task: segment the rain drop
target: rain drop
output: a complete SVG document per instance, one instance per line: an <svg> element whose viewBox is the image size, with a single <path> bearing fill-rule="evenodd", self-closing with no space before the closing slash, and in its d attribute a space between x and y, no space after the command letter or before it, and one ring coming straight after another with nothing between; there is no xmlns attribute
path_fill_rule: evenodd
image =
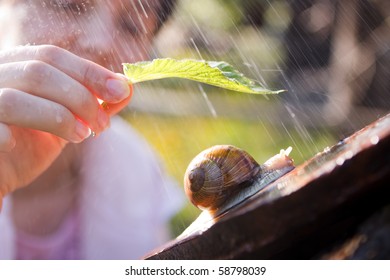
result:
<svg viewBox="0 0 390 280"><path fill-rule="evenodd" d="M55 119L58 124L62 123L63 122L63 118L59 115L56 115Z"/></svg>
<svg viewBox="0 0 390 280"><path fill-rule="evenodd" d="M336 159L336 164L340 166L344 163L345 159L342 157L340 157Z"/></svg>
<svg viewBox="0 0 390 280"><path fill-rule="evenodd" d="M68 93L70 89L71 85L70 87L70 84L66 83L62 83L61 85L61 89L64 93Z"/></svg>
<svg viewBox="0 0 390 280"><path fill-rule="evenodd" d="M371 144L376 145L379 141L379 137L376 135L375 135L371 137L370 140Z"/></svg>

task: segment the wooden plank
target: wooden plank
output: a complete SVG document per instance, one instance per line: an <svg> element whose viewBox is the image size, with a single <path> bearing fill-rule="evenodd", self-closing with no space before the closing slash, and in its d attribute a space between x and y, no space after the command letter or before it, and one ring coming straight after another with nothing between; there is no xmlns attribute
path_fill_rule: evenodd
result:
<svg viewBox="0 0 390 280"><path fill-rule="evenodd" d="M312 158L233 209L216 219L211 219L201 215L193 224L190 231L146 256L149 259L243 259L248 258L277 259L315 258L354 231L362 221L379 209L390 202L390 129L390 114L389 114Z"/></svg>

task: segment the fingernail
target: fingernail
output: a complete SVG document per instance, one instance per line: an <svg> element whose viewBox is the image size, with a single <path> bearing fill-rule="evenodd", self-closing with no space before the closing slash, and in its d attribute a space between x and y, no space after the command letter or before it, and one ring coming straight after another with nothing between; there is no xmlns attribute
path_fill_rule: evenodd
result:
<svg viewBox="0 0 390 280"><path fill-rule="evenodd" d="M102 109L99 109L98 113L98 117L97 121L100 128L105 129L109 124L109 117L107 113Z"/></svg>
<svg viewBox="0 0 390 280"><path fill-rule="evenodd" d="M84 140L89 137L91 133L91 129L81 122L82 121L77 120L76 122L75 129L76 136L75 139L72 140L72 142L78 143Z"/></svg>
<svg viewBox="0 0 390 280"><path fill-rule="evenodd" d="M111 95L114 101L120 101L124 99L129 96L130 92L129 84L128 84L127 80L123 79L108 79L106 82L106 87L108 91Z"/></svg>

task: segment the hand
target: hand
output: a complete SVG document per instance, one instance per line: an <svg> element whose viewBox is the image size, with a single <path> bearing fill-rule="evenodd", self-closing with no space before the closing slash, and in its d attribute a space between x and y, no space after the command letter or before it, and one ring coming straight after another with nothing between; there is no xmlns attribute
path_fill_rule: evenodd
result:
<svg viewBox="0 0 390 280"><path fill-rule="evenodd" d="M44 45L40 46L25 46L6 51L0 52L0 202L2 196L30 182L45 170L54 160L68 142L78 143L88 137L92 131L97 134L105 129L109 123L109 116L123 108L131 100L132 89L125 77L114 73L90 61L81 58L63 49L53 46ZM105 111L99 104L98 98L109 105Z"/></svg>

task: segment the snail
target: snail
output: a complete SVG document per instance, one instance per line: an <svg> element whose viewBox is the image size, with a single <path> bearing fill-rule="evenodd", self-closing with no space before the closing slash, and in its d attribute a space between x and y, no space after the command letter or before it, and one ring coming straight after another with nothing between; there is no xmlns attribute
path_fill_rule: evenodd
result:
<svg viewBox="0 0 390 280"><path fill-rule="evenodd" d="M196 156L190 163L184 175L184 186L186 195L193 204L200 209L210 212L214 216L222 213L251 196L267 185L294 168L293 160L288 156L292 149L291 147L285 150L281 150L280 153L274 156L261 165L257 163L251 155L243 150L231 145L217 145L205 150Z"/></svg>

